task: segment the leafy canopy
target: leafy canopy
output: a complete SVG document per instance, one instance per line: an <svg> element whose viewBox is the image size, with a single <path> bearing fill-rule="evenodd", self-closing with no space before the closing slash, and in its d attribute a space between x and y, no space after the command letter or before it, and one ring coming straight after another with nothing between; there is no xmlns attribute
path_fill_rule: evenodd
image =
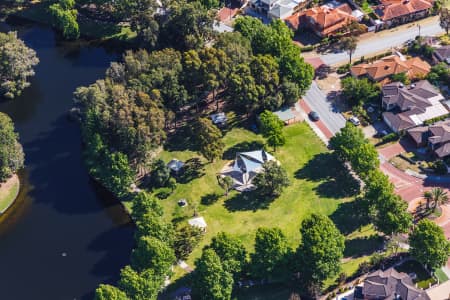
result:
<svg viewBox="0 0 450 300"><path fill-rule="evenodd" d="M419 222L410 236L409 240L410 246L410 253L420 262L429 268L434 269L439 268L445 264L450 254L450 242L446 238L441 227L427 219L424 219Z"/></svg>
<svg viewBox="0 0 450 300"><path fill-rule="evenodd" d="M320 285L328 278L338 274L340 267L340 261L343 256L343 252L345 247L344 242L344 238L331 220L326 216L317 214L313 214L302 222L300 231L301 235L301 243L297 250L297 255L299 262L299 270L306 281L312 283Z"/></svg>

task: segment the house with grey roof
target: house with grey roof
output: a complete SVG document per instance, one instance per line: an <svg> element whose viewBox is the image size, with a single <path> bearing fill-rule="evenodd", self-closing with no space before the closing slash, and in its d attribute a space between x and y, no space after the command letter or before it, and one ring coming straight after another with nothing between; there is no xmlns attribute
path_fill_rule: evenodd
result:
<svg viewBox="0 0 450 300"><path fill-rule="evenodd" d="M426 146L434 153L436 157L441 158L446 157L450 155L450 120L444 120L446 121L441 121L429 126L421 126L409 129L407 132L408 134L418 147L422 147Z"/></svg>
<svg viewBox="0 0 450 300"><path fill-rule="evenodd" d="M433 55L433 60L435 63L444 62L448 64L450 64L450 45L445 45L447 46L443 46L434 50Z"/></svg>
<svg viewBox="0 0 450 300"><path fill-rule="evenodd" d="M423 289L416 288L410 276L402 272L397 272L394 268L390 268L385 271L379 270L368 275L364 281L362 291L362 299L373 300L385 299L388 300L431 300Z"/></svg>
<svg viewBox="0 0 450 300"><path fill-rule="evenodd" d="M307 0L252 0L248 3L252 9L258 12L266 15L271 19L279 19L283 20L291 16L296 12L307 4Z"/></svg>
<svg viewBox="0 0 450 300"><path fill-rule="evenodd" d="M425 80L423 80L405 87L402 83L397 82L384 85L382 89L382 106L385 111L382 115L384 122L395 132L401 132L410 128L422 125L426 121L449 114L448 111L441 102L444 98L440 92L430 83Z"/></svg>

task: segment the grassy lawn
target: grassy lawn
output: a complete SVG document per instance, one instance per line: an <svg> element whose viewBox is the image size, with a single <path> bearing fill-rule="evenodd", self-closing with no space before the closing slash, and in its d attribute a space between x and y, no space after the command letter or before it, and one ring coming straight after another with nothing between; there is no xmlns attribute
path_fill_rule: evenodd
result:
<svg viewBox="0 0 450 300"><path fill-rule="evenodd" d="M441 268L440 268L435 271L435 275L439 281L439 283L442 283L448 281L449 279L446 274L445 274Z"/></svg>
<svg viewBox="0 0 450 300"><path fill-rule="evenodd" d="M105 40L113 39L127 42L131 42L136 37L135 33L131 31L130 27L125 27L110 23L100 22L84 18L78 20L81 35L91 38ZM47 24L51 18L48 13L47 8L49 4L44 2L36 4L30 7L17 12L16 15L23 18L40 23Z"/></svg>
<svg viewBox="0 0 450 300"><path fill-rule="evenodd" d="M10 206L17 196L19 191L20 183L18 179L18 177L13 177L16 179L11 179L12 181L8 183L8 188L3 188L4 186L0 187L0 212L1 212L9 206Z"/></svg>
<svg viewBox="0 0 450 300"><path fill-rule="evenodd" d="M417 283L417 287L425 289L428 288L430 284L433 284L437 281L431 276L430 276L429 272L425 270L423 266L418 262L413 260L408 260L410 261L407 261L401 265L395 268L397 271L406 273L407 274L414 273L418 276L417 277L414 281L414 283Z"/></svg>
<svg viewBox="0 0 450 300"><path fill-rule="evenodd" d="M189 147L190 143L179 139L169 142L168 149L162 152L160 157L167 162L174 158L185 161L194 158L200 159L201 164L196 173L188 179L180 180L174 192L166 199L160 200L164 208L166 218L173 221L186 222L195 212L204 217L208 225L207 231L201 243L193 252L187 261L192 267L195 259L200 256L201 250L218 232L223 231L234 234L241 239L248 250L252 251L255 231L258 227L265 226L270 227L279 226L287 236L292 247L297 247L300 241L299 228L302 220L313 213L321 213L330 216L337 226L348 238L346 253L349 257L342 267L349 276L358 268L359 263L368 259L373 250L379 246L371 226L364 226L361 230L357 230L363 222L355 214L354 205L352 201L358 190L358 185L344 168L326 148L305 122L285 127L285 132L287 143L273 154L287 171L291 184L279 198L267 203L262 203L252 197L252 193L243 193L231 192L227 200L217 183L216 176L224 166L234 158L236 151L241 151L261 148L264 142L262 137L242 128L235 127L224 135L225 153L223 158L213 163L208 163ZM187 200L188 206L181 209L176 202L183 198ZM185 271L176 268L173 280L182 277Z"/></svg>

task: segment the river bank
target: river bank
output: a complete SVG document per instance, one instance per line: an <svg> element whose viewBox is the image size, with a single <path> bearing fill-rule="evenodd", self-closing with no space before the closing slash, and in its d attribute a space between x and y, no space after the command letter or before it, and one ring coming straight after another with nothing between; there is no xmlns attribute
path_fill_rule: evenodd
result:
<svg viewBox="0 0 450 300"><path fill-rule="evenodd" d="M129 26L123 26L113 23L90 18L79 13L78 20L77 19L79 25L81 37L91 40L97 40L103 42L107 42L115 44L121 44L132 48L136 35ZM48 12L49 2L36 3L31 3L25 6L17 7L13 9L9 7L0 7L0 15L8 17L18 18L38 23L43 25L52 26L49 22L52 19Z"/></svg>
<svg viewBox="0 0 450 300"><path fill-rule="evenodd" d="M15 201L16 200L20 190L20 182L19 177L15 174L5 182L4 183L0 183L0 214L3 214Z"/></svg>

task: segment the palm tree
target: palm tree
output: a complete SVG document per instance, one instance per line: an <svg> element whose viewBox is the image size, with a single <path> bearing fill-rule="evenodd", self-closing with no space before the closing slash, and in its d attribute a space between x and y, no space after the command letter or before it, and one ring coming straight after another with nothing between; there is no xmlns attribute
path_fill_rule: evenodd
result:
<svg viewBox="0 0 450 300"><path fill-rule="evenodd" d="M431 190L431 194L432 198L431 199L434 204L433 205L433 209L436 209L439 205L447 203L449 200L447 192L445 192L442 188L438 187L439 188L434 188Z"/></svg>
<svg viewBox="0 0 450 300"><path fill-rule="evenodd" d="M432 200L432 193L430 191L426 191L423 193L423 197L426 201L426 210L429 210L430 208L430 203Z"/></svg>
<svg viewBox="0 0 450 300"><path fill-rule="evenodd" d="M356 37L354 36L348 36L350 37L345 37L341 39L340 45L340 49L347 52L349 55L349 64L351 64L352 56L355 51L357 47L357 43L358 41Z"/></svg>

